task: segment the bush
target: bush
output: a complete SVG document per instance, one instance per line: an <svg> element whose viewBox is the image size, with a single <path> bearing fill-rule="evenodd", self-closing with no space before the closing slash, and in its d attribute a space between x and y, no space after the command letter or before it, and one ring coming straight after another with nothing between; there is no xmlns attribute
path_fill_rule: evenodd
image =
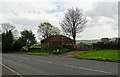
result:
<svg viewBox="0 0 120 77"><path fill-rule="evenodd" d="M92 49L92 45L88 45L82 42L78 44L77 43L76 50L80 50L83 51Z"/></svg>
<svg viewBox="0 0 120 77"><path fill-rule="evenodd" d="M43 52L47 53L45 52L51 53L53 52L48 50L42 49L37 50L39 49L35 50L29 50L29 52L36 52L34 53L39 52L37 53L41 52L45 53Z"/></svg>
<svg viewBox="0 0 120 77"><path fill-rule="evenodd" d="M42 49L38 52L51 52L53 51L45 50Z"/></svg>
<svg viewBox="0 0 120 77"><path fill-rule="evenodd" d="M53 50L53 54L61 54L61 51L60 53L59 49L55 50Z"/></svg>
<svg viewBox="0 0 120 77"><path fill-rule="evenodd" d="M23 46L19 44L17 40L13 42L12 46L14 51L20 51L22 47Z"/></svg>
<svg viewBox="0 0 120 77"><path fill-rule="evenodd" d="M93 43L93 49L119 49L119 45L120 47L119 43L112 42L106 43L100 42L96 42L98 43Z"/></svg>
<svg viewBox="0 0 120 77"><path fill-rule="evenodd" d="M23 46L21 49L21 51L28 51L28 47L27 46Z"/></svg>
<svg viewBox="0 0 120 77"><path fill-rule="evenodd" d="M61 49L53 50L53 54L61 54L66 53L71 51L73 49L62 48L64 49Z"/></svg>

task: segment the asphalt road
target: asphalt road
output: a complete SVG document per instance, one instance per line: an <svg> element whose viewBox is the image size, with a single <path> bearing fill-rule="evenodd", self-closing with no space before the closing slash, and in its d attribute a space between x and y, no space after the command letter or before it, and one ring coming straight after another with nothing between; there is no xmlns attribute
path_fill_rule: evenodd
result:
<svg viewBox="0 0 120 77"><path fill-rule="evenodd" d="M18 75L12 71L7 67L2 65L2 75Z"/></svg>
<svg viewBox="0 0 120 77"><path fill-rule="evenodd" d="M111 62L97 61L88 60L84 60L69 58L64 58L52 56L39 56L29 55L13 54L3 54L2 61L3 64L7 66L13 70L17 73L21 75L118 75L118 63ZM3 70L3 72L7 72L5 71Z"/></svg>

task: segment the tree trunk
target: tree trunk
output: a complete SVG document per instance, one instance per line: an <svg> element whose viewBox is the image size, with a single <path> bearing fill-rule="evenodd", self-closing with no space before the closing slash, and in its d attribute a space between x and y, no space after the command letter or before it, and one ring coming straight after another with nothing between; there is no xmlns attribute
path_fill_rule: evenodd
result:
<svg viewBox="0 0 120 77"><path fill-rule="evenodd" d="M73 35L73 43L75 49L76 47L76 37L77 36Z"/></svg>

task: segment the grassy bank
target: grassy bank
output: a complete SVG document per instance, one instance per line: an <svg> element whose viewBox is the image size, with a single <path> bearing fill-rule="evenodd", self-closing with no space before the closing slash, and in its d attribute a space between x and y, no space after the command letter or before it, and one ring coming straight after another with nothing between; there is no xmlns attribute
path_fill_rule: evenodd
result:
<svg viewBox="0 0 120 77"><path fill-rule="evenodd" d="M23 54L36 55L41 55L46 56L57 55L66 53L71 51L71 49L68 49L64 48L57 51L57 50L50 51L48 50L40 50L28 51L23 51L15 52L19 54Z"/></svg>
<svg viewBox="0 0 120 77"><path fill-rule="evenodd" d="M90 51L82 53L75 55L75 58L82 59L80 58L85 59L99 60L110 61L119 61L120 63L120 57L117 55L120 55L120 50L90 50Z"/></svg>
<svg viewBox="0 0 120 77"><path fill-rule="evenodd" d="M41 55L46 56L55 55L53 53L46 51L20 51L15 53L19 54L23 54L34 55L40 55L43 56Z"/></svg>

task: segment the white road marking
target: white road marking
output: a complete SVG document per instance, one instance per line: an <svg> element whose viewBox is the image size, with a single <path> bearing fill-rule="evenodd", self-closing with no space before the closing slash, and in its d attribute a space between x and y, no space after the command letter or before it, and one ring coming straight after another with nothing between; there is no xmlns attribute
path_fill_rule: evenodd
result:
<svg viewBox="0 0 120 77"><path fill-rule="evenodd" d="M91 69L83 67L74 66L70 65L63 65L65 66L75 68L86 70L99 72L110 74L111 74L111 72L101 71L102 70ZM35 60L35 61L39 61L39 62L52 64L54 62L48 62L50 61L46 62L48 61ZM6 66L2 64L4 66L10 70L18 75L20 75L20 74ZM30 58L21 57L20 58L24 59L28 59Z"/></svg>
<svg viewBox="0 0 120 77"><path fill-rule="evenodd" d="M81 67L68 65L63 65L65 66L75 68L86 70L99 72L110 74L112 73L110 72L109 72L98 70L92 69Z"/></svg>
<svg viewBox="0 0 120 77"><path fill-rule="evenodd" d="M99 70L93 69L82 67L75 66L67 65L63 65L65 66L75 68L86 70L90 71L94 71L104 73L111 74L111 72L108 72ZM40 62L52 64L54 62L49 62L37 60L35 60Z"/></svg>
<svg viewBox="0 0 120 77"><path fill-rule="evenodd" d="M22 77L20 74L12 69L5 65L0 63L0 64L6 68L14 73L19 76Z"/></svg>
<svg viewBox="0 0 120 77"><path fill-rule="evenodd" d="M91 71L101 72L104 73L111 74L111 72L101 71L102 70L91 69L83 67L74 66L68 65L63 65L65 66L75 68L86 70ZM50 64L54 62L48 62L44 61L36 60L37 61L45 63L50 63Z"/></svg>

